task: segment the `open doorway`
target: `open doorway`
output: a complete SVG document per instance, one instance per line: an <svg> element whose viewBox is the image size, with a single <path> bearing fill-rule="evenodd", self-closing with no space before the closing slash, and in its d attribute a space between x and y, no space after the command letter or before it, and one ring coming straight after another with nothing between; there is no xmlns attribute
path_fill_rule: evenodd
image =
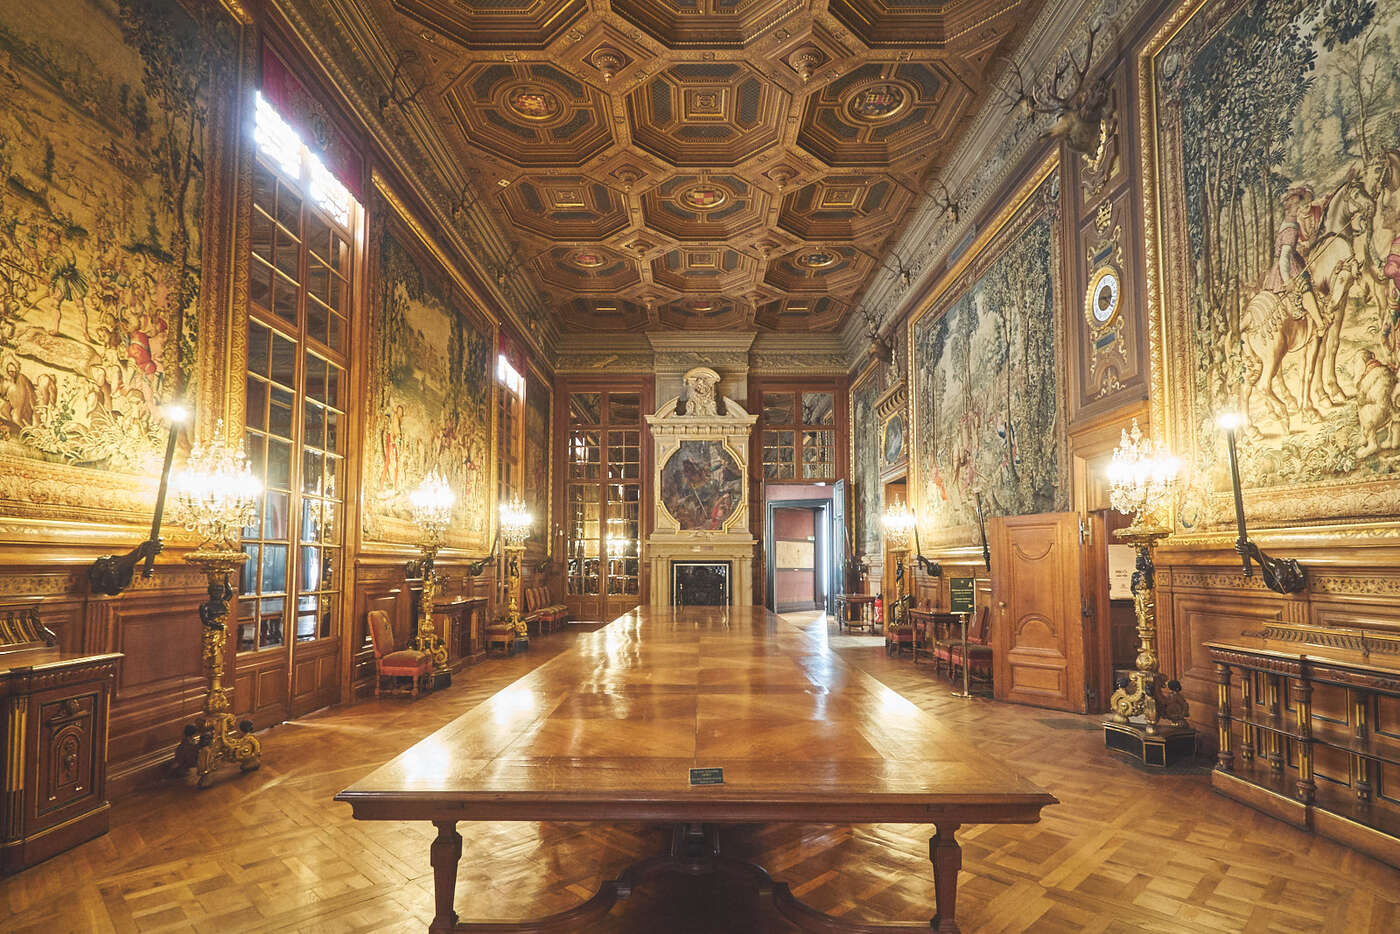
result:
<svg viewBox="0 0 1400 934"><path fill-rule="evenodd" d="M828 609L832 583L830 552L831 546L831 499L817 500L789 500L768 502L765 543L765 564L767 568L767 605L777 613Z"/></svg>

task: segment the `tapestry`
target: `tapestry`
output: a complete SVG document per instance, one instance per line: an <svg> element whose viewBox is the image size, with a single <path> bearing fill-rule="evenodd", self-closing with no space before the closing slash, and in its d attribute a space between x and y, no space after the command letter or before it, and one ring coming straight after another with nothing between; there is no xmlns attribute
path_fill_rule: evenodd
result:
<svg viewBox="0 0 1400 934"><path fill-rule="evenodd" d="M429 471L439 470L457 496L446 543L458 547L489 547L491 488L492 391L494 384L494 335L491 327L469 312L466 300L438 265L421 262L398 225L381 221L370 272L374 283L371 319L369 418L365 450L365 538L380 541L415 541L408 496Z"/></svg>
<svg viewBox="0 0 1400 934"><path fill-rule="evenodd" d="M1063 417L1063 366L1059 342L1063 312L1059 291L1058 172L1053 170L1014 206L975 251L932 307L911 321L912 383L911 483L923 546L974 544L979 540L975 500L979 492L987 515L1017 515L1061 511L1069 507L1065 473L1067 438Z"/></svg>
<svg viewBox="0 0 1400 934"><path fill-rule="evenodd" d="M881 486L879 477L881 458L881 428L876 411L876 402L884 390L880 363L876 365L851 391L851 457L854 536L854 548L858 555L879 555L881 548Z"/></svg>
<svg viewBox="0 0 1400 934"><path fill-rule="evenodd" d="M1183 497L1178 519L1188 529L1234 522L1225 444L1217 419L1225 411L1247 416L1238 451L1250 519L1286 521L1400 514L1400 419L1397 367L1400 362L1400 83L1392 73L1400 46L1400 3L1395 0L1213 0L1178 12L1143 53L1140 84L1154 97L1152 119L1143 124L1148 163L1147 212L1161 219L1161 238L1149 250L1162 258L1160 276L1150 290L1152 319L1165 322L1153 348L1159 424L1170 429L1167 440L1188 463L1195 486Z"/></svg>
<svg viewBox="0 0 1400 934"><path fill-rule="evenodd" d="M210 122L211 92L227 62L226 36L216 42L173 0L19 0L0 4L0 274L0 455L123 473L158 472L167 431L159 408L190 387L195 363L206 173L213 165Z"/></svg>
<svg viewBox="0 0 1400 934"><path fill-rule="evenodd" d="M531 370L527 376L524 424L523 500L537 519L531 528L529 543L539 546L546 546L549 523L550 487L551 387Z"/></svg>
<svg viewBox="0 0 1400 934"><path fill-rule="evenodd" d="M677 522L681 530L721 530L742 504L743 491L742 482L743 474L736 457L719 441L683 441L661 469L660 494L662 505Z"/></svg>

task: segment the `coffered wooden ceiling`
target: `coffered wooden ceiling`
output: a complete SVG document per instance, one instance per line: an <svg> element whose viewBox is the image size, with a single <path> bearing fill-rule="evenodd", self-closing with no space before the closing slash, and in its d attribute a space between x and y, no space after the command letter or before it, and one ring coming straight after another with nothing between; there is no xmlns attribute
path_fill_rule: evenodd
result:
<svg viewBox="0 0 1400 934"><path fill-rule="evenodd" d="M919 200L925 180L983 98L995 57L1008 51L1041 0L586 0L366 0L381 21L386 38L424 89L416 98L440 127L517 248L512 266L528 270L548 295L562 330L711 329L754 326L774 331L828 331L839 327Z"/></svg>

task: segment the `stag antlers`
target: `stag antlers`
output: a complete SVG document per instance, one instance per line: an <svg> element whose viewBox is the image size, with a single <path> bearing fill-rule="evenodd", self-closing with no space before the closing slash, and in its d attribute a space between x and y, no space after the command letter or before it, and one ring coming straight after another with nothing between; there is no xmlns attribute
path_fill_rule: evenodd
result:
<svg viewBox="0 0 1400 934"><path fill-rule="evenodd" d="M1072 50L1068 50L1050 80L1039 85L1027 79L1019 63L1010 61L1008 83L998 88L1013 109L1019 107L1027 116L1037 113L1053 114L1057 120L1041 138L1063 138L1071 150L1092 155L1098 150L1101 125L1107 115L1109 99L1107 76L1103 74L1091 81L1088 76L1092 65L1095 42L1102 23L1089 27L1087 45L1081 64ZM1068 90L1064 90L1065 79L1073 71L1074 80Z"/></svg>

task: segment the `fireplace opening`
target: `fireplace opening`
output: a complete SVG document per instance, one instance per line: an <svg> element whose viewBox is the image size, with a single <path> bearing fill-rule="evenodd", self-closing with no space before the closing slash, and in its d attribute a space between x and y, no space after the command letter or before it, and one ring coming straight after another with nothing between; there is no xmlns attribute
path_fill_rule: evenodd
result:
<svg viewBox="0 0 1400 934"><path fill-rule="evenodd" d="M727 606L730 601L730 562L698 561L680 562L672 562L672 606Z"/></svg>

